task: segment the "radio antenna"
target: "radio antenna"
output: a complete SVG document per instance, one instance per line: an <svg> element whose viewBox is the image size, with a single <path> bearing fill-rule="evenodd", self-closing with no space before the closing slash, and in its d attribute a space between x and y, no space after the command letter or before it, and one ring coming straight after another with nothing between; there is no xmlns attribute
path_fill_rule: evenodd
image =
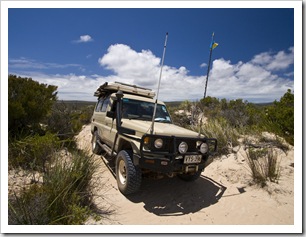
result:
<svg viewBox="0 0 306 237"><path fill-rule="evenodd" d="M150 133L153 134L154 130L154 124L156 113L158 99L160 87L161 78L162 76L162 72L164 61L164 60L166 49L168 34L168 33L167 31L164 45L162 60L161 63L160 74L159 79L157 92L156 97L154 109L152 120L152 123Z"/></svg>

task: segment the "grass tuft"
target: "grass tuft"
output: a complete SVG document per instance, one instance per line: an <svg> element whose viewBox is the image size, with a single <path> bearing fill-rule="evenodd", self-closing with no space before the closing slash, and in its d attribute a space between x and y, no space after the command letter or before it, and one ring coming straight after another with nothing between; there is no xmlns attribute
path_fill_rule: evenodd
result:
<svg viewBox="0 0 306 237"><path fill-rule="evenodd" d="M274 153L272 149L266 149L268 148L260 149L256 149L250 148L248 152L247 153L247 163L250 169L252 176L254 182L262 187L266 186L268 180L269 181L277 183L279 179L280 175L280 164L277 157L277 154Z"/></svg>
<svg viewBox="0 0 306 237"><path fill-rule="evenodd" d="M235 146L239 145L238 138L239 140L239 133L237 129L229 125L226 120L211 120L203 126L202 133L207 137L216 138L218 141L218 155L227 154L231 153L231 148L235 147Z"/></svg>
<svg viewBox="0 0 306 237"><path fill-rule="evenodd" d="M63 162L60 156L53 157L53 162L48 167L46 172L43 176L43 183L31 185L28 189L25 189L18 197L16 194L9 198L9 224L30 224L34 225L51 224L83 224L88 217L94 214L94 206L92 201L93 195L91 191L90 181L96 169L95 165L91 158L79 151L72 154L71 160Z"/></svg>

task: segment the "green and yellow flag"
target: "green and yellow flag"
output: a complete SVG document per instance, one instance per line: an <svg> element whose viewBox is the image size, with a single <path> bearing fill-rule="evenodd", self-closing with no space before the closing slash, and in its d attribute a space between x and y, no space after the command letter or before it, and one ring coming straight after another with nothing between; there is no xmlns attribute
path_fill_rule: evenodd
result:
<svg viewBox="0 0 306 237"><path fill-rule="evenodd" d="M212 46L212 49L216 48L218 45L218 43L214 42Z"/></svg>
<svg viewBox="0 0 306 237"><path fill-rule="evenodd" d="M213 38L214 36L214 32L212 35L211 45L210 43L210 48L211 50L215 49L218 45L219 44L215 42Z"/></svg>

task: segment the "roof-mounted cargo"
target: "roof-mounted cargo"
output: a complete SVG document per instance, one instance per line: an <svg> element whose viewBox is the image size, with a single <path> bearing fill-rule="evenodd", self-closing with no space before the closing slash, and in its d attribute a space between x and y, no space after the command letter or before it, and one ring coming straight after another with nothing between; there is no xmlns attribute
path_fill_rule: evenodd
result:
<svg viewBox="0 0 306 237"><path fill-rule="evenodd" d="M150 89L145 88L134 85L127 84L119 82L110 83L106 82L98 88L94 94L94 96L100 97L104 97L106 95L119 91L119 90L123 92L124 93L142 96L150 98L154 98L155 96L155 92Z"/></svg>

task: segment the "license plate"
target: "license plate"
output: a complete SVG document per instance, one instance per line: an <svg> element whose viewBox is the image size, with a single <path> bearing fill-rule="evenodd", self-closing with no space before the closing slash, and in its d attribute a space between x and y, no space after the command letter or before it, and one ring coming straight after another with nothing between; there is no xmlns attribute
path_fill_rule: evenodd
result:
<svg viewBox="0 0 306 237"><path fill-rule="evenodd" d="M203 155L186 155L184 159L184 163L186 164L199 163L201 162L202 156Z"/></svg>

